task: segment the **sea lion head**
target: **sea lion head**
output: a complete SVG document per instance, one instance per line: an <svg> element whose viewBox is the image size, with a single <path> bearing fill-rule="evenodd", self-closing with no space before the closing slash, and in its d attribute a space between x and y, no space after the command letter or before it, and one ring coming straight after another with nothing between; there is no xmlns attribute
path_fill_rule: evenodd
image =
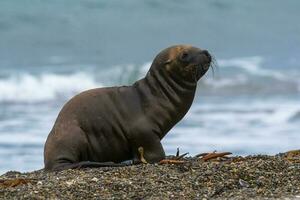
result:
<svg viewBox="0 0 300 200"><path fill-rule="evenodd" d="M199 48L188 45L175 45L177 46L172 46L163 50L156 56L150 69L150 71L158 71L161 73L167 74L174 79L180 79L186 82L197 82L208 70L210 66L212 60L211 56L207 50L203 50Z"/></svg>

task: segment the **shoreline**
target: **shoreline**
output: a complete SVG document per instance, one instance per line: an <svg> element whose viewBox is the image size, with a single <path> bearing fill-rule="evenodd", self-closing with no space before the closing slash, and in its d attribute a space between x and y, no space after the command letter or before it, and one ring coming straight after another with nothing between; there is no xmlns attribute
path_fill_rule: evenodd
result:
<svg viewBox="0 0 300 200"><path fill-rule="evenodd" d="M41 170L25 173L10 171L0 176L0 199L110 199L215 199L219 198L226 199L246 199L279 198L291 199L300 198L300 150L280 154L273 156L261 155L241 157L229 157L226 159L213 159L206 162L198 158L194 157L183 158L184 163L178 164L144 164L122 167L113 167L78 169L67 170L59 172L45 172Z"/></svg>

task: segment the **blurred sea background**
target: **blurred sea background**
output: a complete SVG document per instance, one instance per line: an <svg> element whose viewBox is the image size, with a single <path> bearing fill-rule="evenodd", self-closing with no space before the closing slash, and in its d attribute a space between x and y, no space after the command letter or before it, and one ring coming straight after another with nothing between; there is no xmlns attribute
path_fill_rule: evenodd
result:
<svg viewBox="0 0 300 200"><path fill-rule="evenodd" d="M127 85L144 76L156 54L163 49L174 44L191 44L210 51L215 58L218 66L214 76L210 71L199 83L196 97L192 106L185 118L162 140L167 154L174 154L178 146L182 152L188 152L192 155L202 152L217 151L230 151L237 155L258 154L272 154L300 148L300 23L300 0L288 0L283 2L279 0L267 1L210 0L205 1L153 0L106 1L94 0L53 0L49 1L35 0L27 1L1 0L0 5L0 173L10 170L27 171L43 168L43 145L59 111L67 100L74 95L84 90L97 87L121 85Z"/></svg>

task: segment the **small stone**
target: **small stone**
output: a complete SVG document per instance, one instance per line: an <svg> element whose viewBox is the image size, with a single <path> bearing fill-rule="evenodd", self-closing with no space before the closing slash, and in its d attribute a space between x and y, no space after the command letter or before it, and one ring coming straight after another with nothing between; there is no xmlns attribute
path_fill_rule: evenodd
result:
<svg viewBox="0 0 300 200"><path fill-rule="evenodd" d="M95 177L91 179L92 181L97 182L98 182L99 179Z"/></svg>
<svg viewBox="0 0 300 200"><path fill-rule="evenodd" d="M249 187L249 183L241 179L239 179L239 182L240 186L248 188Z"/></svg>
<svg viewBox="0 0 300 200"><path fill-rule="evenodd" d="M72 181L66 181L66 185L69 186L70 186L76 183L76 181L74 180L70 180Z"/></svg>

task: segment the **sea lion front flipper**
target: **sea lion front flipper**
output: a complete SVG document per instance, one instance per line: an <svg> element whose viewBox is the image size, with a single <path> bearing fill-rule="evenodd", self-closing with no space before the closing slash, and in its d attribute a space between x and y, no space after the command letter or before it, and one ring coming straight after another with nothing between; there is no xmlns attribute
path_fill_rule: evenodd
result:
<svg viewBox="0 0 300 200"><path fill-rule="evenodd" d="M136 137L134 141L135 151L134 160L138 160L141 163L158 163L160 160L165 159L165 153L159 138L158 136L152 133L144 133L137 136Z"/></svg>
<svg viewBox="0 0 300 200"><path fill-rule="evenodd" d="M138 151L140 155L140 161L145 164L147 164L148 163L144 157L144 148L143 147L139 147L138 150Z"/></svg>

